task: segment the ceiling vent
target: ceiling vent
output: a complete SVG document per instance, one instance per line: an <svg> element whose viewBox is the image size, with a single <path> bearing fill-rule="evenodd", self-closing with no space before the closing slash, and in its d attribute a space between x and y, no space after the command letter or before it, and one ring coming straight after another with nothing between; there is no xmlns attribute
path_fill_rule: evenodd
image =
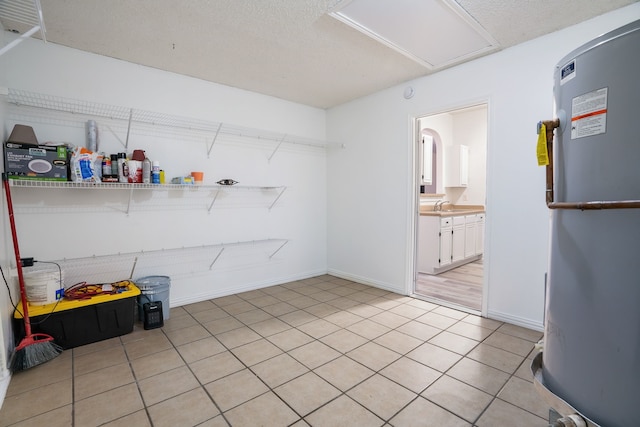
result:
<svg viewBox="0 0 640 427"><path fill-rule="evenodd" d="M39 31L42 40L46 42L46 31L44 23L40 0L7 0L0 2L0 22L4 29L16 33L21 33L20 37L9 43L0 49L0 56L12 48L25 39Z"/></svg>
<svg viewBox="0 0 640 427"><path fill-rule="evenodd" d="M329 15L347 24L419 63L433 71L483 55L499 49L499 44L454 0L341 0L330 10Z"/></svg>

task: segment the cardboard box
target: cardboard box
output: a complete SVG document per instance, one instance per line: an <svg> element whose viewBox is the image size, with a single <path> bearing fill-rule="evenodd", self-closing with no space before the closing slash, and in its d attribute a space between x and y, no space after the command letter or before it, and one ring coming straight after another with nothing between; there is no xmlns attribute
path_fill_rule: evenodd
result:
<svg viewBox="0 0 640 427"><path fill-rule="evenodd" d="M53 146L37 145L20 142L12 142L10 138L4 145L5 172L7 173L9 179L34 180L57 181L68 181L68 167L67 146Z"/></svg>
<svg viewBox="0 0 640 427"><path fill-rule="evenodd" d="M130 284L125 292L111 295L107 294L95 296L86 300L61 300L57 303L39 306L29 305L29 316L31 323L32 333L44 333L53 337L55 343L63 348L68 349L127 334L133 331L135 315L136 298L141 292L135 285ZM13 318L14 339L17 344L23 337L25 333L21 305L19 304Z"/></svg>

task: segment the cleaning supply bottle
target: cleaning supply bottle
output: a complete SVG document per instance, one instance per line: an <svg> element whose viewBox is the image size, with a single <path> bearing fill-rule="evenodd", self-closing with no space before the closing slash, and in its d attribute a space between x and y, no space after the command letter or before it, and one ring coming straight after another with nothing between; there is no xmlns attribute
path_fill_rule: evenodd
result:
<svg viewBox="0 0 640 427"><path fill-rule="evenodd" d="M110 159L111 157L111 170L110 175L117 178L119 174L118 173L118 155L116 154L111 154Z"/></svg>
<svg viewBox="0 0 640 427"><path fill-rule="evenodd" d="M159 161L153 161L152 164L152 169L151 182L154 184L159 184L161 183L160 178L160 166Z"/></svg>
<svg viewBox="0 0 640 427"><path fill-rule="evenodd" d="M118 154L118 178L120 183L127 183L128 181L128 168L126 164L126 153L122 152Z"/></svg>
<svg viewBox="0 0 640 427"><path fill-rule="evenodd" d="M106 177L111 175L112 173L112 169L111 156L105 154L102 160L102 177Z"/></svg>
<svg viewBox="0 0 640 427"><path fill-rule="evenodd" d="M142 163L142 183L146 183L147 184L151 183L151 162L149 158L145 157Z"/></svg>

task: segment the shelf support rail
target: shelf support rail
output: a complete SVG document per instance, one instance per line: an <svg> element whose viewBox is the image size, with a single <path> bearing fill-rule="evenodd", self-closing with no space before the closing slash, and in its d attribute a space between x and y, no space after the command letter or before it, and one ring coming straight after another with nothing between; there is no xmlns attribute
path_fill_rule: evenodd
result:
<svg viewBox="0 0 640 427"><path fill-rule="evenodd" d="M282 187L282 189L276 197L272 203L269 207L269 212L277 202L280 199L287 187Z"/></svg>
<svg viewBox="0 0 640 427"><path fill-rule="evenodd" d="M285 240L274 252L269 255L269 259L270 259L280 251L288 242L288 240Z"/></svg>
<svg viewBox="0 0 640 427"><path fill-rule="evenodd" d="M210 145L207 150L207 158L210 158L210 154L215 143L217 139L223 125L224 124L220 123L217 128L216 132Z"/></svg>

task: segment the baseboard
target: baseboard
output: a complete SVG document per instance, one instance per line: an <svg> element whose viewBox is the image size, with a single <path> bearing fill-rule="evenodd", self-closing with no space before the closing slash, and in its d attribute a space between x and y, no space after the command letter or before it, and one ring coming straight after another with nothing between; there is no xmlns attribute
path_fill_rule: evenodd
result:
<svg viewBox="0 0 640 427"><path fill-rule="evenodd" d="M542 332L544 331L544 325L543 323L520 317L500 312L493 311L489 310L487 314L488 318L508 323L530 329Z"/></svg>
<svg viewBox="0 0 640 427"><path fill-rule="evenodd" d="M4 374L0 380L0 409L2 408L11 379L11 374L9 370L4 370Z"/></svg>
<svg viewBox="0 0 640 427"><path fill-rule="evenodd" d="M355 275L338 270L332 269L327 270L327 274L366 285L372 286L378 288L392 292L400 294L405 295L404 289L398 289L398 287L382 282L374 280L364 277Z"/></svg>
<svg viewBox="0 0 640 427"><path fill-rule="evenodd" d="M278 285L298 280L306 279L322 275L327 274L327 270L315 270L298 274L261 281L249 283L238 286L233 286L226 288L219 288L211 291L182 298L172 298L170 306L175 307L190 304L240 293Z"/></svg>

